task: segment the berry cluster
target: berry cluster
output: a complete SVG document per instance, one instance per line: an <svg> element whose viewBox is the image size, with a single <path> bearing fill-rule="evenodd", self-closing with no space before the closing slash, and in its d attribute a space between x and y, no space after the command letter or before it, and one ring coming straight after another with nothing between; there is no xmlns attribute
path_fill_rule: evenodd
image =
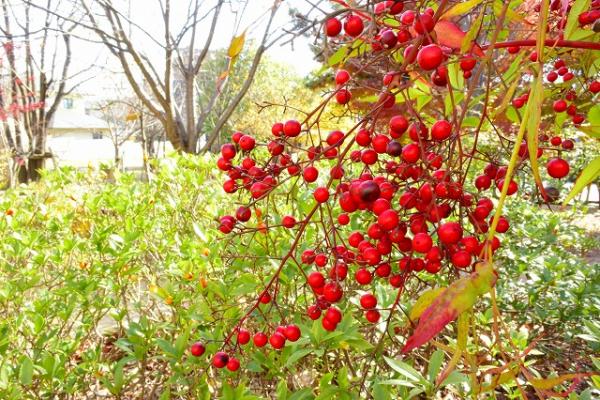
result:
<svg viewBox="0 0 600 400"><path fill-rule="evenodd" d="M335 17L324 21L325 36L339 39L337 45L360 38L370 45L372 56L388 60L387 68L378 70L383 87L374 91L378 98L354 127L346 131L334 130L322 138L312 117L320 113L310 113L304 121L291 120L273 123L270 140L261 144L251 135L235 132L230 143L223 144L217 165L227 176L222 188L228 193L238 193L243 203L234 214L221 216L219 229L225 234L243 234L252 218L252 209L260 217L257 205L276 193L276 189L289 180L311 192L314 200L310 210L302 215L285 215L269 226L261 222L261 231L289 229L295 238L290 250L281 260L279 267L244 316L225 339L222 350L214 355L213 366L236 371L240 361L233 356L250 341L251 333L243 327L261 304L276 302L279 275L286 262L297 259L298 274L312 299L306 310L309 320L319 320L325 330L334 331L348 310L346 301L352 297L367 324L389 323L407 280L415 275L447 273L452 277L471 270L478 261L487 260L502 246L499 236L510 229L509 222L492 199L503 191L511 197L520 190L507 161L509 155L498 151L484 153L478 146L478 133L463 128L458 115L446 116L438 111L424 116L411 100L398 107L396 100L402 93L409 97L406 75L426 82L442 96L455 90L448 77L449 65L455 62L466 80L482 73L484 53L476 44L466 53L440 40L435 27L442 23L434 10L404 10L406 4L397 0L377 3L371 15L353 9L342 19ZM586 120L577 108L577 86L569 84L576 77L563 60L556 58L545 79L561 85L553 94L560 97L551 105L556 113L567 112L576 126ZM537 157L558 153L547 162L548 175L556 179L569 175L569 163L560 157L561 151L573 149L573 141L541 133L539 143L550 142L552 147L537 148ZM275 330L254 333L253 344L260 348L269 343L275 351L300 338L301 329L284 321ZM331 99L347 107L352 101L354 88L366 89L350 69L339 69L335 75ZM306 250L298 250L302 237L316 215L327 215L322 221L324 241L303 244ZM399 292L391 307L381 307L374 287L382 285ZM524 142L519 146L517 170L529 159L528 143ZM518 109L527 104L529 93L512 99L513 108ZM511 54L522 51L520 46L507 45L496 51ZM587 86L588 95L597 93L600 82L594 81ZM471 181L469 173L473 164L484 170ZM197 343L192 348L192 355L203 355L204 347ZM537 63L537 54L531 51L528 62ZM401 58L388 62L399 51ZM399 23L391 28L390 17Z"/></svg>

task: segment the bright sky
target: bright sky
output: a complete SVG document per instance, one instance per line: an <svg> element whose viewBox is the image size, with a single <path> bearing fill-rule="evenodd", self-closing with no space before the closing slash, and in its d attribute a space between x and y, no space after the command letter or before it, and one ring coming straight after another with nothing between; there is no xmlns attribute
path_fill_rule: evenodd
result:
<svg viewBox="0 0 600 400"><path fill-rule="evenodd" d="M228 5L223 8L211 47L215 49L228 47L233 35L238 35L245 30L249 30L246 38L258 41L262 37L273 0L248 0L249 5L243 9ZM164 34L162 19L157 0L131 0L130 10L125 1L115 4L125 4L119 10L126 14L131 13L131 18L141 29L133 28L133 37L145 54L160 68L163 64L163 52L153 42L154 37L158 42ZM118 81L123 78L114 73L120 70L120 66L102 45L77 40L73 45L76 56L73 67L74 71L82 69L91 62L106 66L107 71L94 73L94 79L82 85L81 91L89 93L97 93L99 86L108 90L115 86L124 86ZM266 53L273 59L288 65L300 75L305 76L312 70L318 67L309 48L310 39L299 37L291 44L284 46L276 44ZM311 6L303 0L286 0L279 9L273 24L274 35L280 34L282 28L290 23L289 8L290 3L305 13ZM172 7L172 31L178 32L183 25L187 14L187 0L171 0L174 5L180 4L185 7ZM196 49L203 46L211 20L208 18L199 24L200 30L197 36ZM317 17L322 14L313 11L312 17ZM207 5L214 1L205 1ZM210 8L205 7L204 12ZM147 35L140 31L146 31Z"/></svg>

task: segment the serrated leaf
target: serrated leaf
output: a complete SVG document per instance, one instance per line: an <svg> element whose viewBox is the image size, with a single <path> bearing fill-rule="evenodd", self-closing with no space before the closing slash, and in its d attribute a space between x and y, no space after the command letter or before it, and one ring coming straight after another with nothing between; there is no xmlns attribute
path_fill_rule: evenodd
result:
<svg viewBox="0 0 600 400"><path fill-rule="evenodd" d="M577 179L573 187L563 202L563 207L570 201L574 198L587 186L600 176L600 155L590 162L583 170Z"/></svg>

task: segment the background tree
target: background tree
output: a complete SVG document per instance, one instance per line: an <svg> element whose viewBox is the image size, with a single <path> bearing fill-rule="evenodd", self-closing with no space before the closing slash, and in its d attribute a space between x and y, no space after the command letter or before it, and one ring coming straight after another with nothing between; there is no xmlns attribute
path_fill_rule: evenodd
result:
<svg viewBox="0 0 600 400"><path fill-rule="evenodd" d="M2 90L0 94L0 116L3 134L12 154L13 169L19 182L39 179L39 169L43 168L45 159L50 157L46 145L48 125L63 97L72 91L74 86L67 86L70 77L71 53L71 34L76 25L72 17L74 9L60 10L70 18L62 19L57 17L59 3L48 0L43 9L33 7L28 3L13 2L2 0L1 5L0 31L3 36L2 73Z"/></svg>

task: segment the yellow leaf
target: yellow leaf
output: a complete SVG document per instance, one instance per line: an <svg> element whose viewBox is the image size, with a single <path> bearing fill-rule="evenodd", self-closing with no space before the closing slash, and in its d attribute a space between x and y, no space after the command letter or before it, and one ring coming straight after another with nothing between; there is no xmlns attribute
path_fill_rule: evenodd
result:
<svg viewBox="0 0 600 400"><path fill-rule="evenodd" d="M446 289L442 287L443 288L437 288L428 290L422 293L413 306L409 314L409 318L414 321L419 318L424 311L430 306L433 301L441 292Z"/></svg>
<svg viewBox="0 0 600 400"><path fill-rule="evenodd" d="M481 388L481 392L492 391L498 386L509 382L515 379L519 369L518 365L513 363L509 370L499 375L494 376L491 383Z"/></svg>
<svg viewBox="0 0 600 400"><path fill-rule="evenodd" d="M549 390L558 385L563 383L565 381L574 379L586 374L578 374L575 373L571 374L567 374L551 378L542 379L530 379L529 381L531 385L538 389L545 390Z"/></svg>
<svg viewBox="0 0 600 400"><path fill-rule="evenodd" d="M245 42L245 36L246 32L244 31L241 35L234 37L231 42L228 51L228 55L229 57L234 58L238 56L241 52L244 46Z"/></svg>
<svg viewBox="0 0 600 400"><path fill-rule="evenodd" d="M507 90L503 99L499 106L494 113L494 118L495 118L501 115L506 109L511 101L512 98L516 90L516 89L520 82L520 79L514 79L514 80Z"/></svg>
<svg viewBox="0 0 600 400"><path fill-rule="evenodd" d="M527 23L527 22L523 17L513 10L509 8L507 8L506 13L506 17L511 21L523 23ZM496 0L493 5L494 13L497 16L501 15L501 13L504 3L502 0Z"/></svg>
<svg viewBox="0 0 600 400"><path fill-rule="evenodd" d="M439 18L446 19L456 16L465 14L469 11L477 6L483 2L483 0L467 0L469 1L460 2L452 7L447 11Z"/></svg>
<svg viewBox="0 0 600 400"><path fill-rule="evenodd" d="M139 118L139 114L134 112L133 112L126 115L125 120L129 122L138 120Z"/></svg>

